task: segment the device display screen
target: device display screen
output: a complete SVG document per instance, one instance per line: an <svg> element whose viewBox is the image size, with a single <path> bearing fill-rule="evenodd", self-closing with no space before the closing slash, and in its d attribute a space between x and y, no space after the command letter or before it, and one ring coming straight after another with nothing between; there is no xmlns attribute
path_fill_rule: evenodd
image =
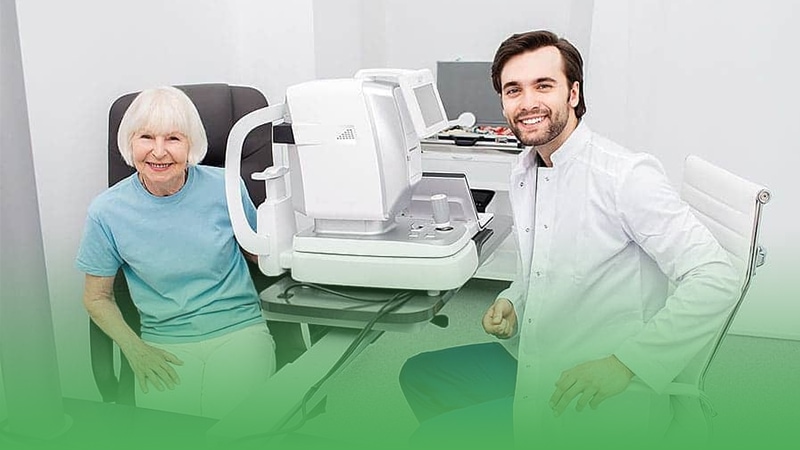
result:
<svg viewBox="0 0 800 450"><path fill-rule="evenodd" d="M438 100L437 100L433 84L425 84L414 88L414 93L421 112L426 127L430 127L437 123L441 122L444 118L442 115Z"/></svg>

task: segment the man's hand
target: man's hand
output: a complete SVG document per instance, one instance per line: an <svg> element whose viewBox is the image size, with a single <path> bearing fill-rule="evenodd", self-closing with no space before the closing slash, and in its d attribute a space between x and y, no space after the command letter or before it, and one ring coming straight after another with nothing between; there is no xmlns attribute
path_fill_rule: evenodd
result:
<svg viewBox="0 0 800 450"><path fill-rule="evenodd" d="M549 403L555 415L559 416L566 409L573 399L580 395L576 407L576 411L582 411L588 403L592 409L596 409L598 405L606 399L622 392L627 388L634 373L613 355L612 355L605 358L584 363L563 372L556 384L556 389L551 398Z"/></svg>
<svg viewBox="0 0 800 450"><path fill-rule="evenodd" d="M516 328L517 318L514 308L510 301L504 298L498 298L487 311L483 317L482 322L483 327L486 332L502 339L510 338L513 335Z"/></svg>
<svg viewBox="0 0 800 450"><path fill-rule="evenodd" d="M178 357L166 351L151 346L142 341L139 341L132 345L124 352L135 374L143 394L149 391L147 386L148 382L159 391L163 391L165 387L171 390L178 384L180 384L180 379L172 364L181 365L184 363Z"/></svg>

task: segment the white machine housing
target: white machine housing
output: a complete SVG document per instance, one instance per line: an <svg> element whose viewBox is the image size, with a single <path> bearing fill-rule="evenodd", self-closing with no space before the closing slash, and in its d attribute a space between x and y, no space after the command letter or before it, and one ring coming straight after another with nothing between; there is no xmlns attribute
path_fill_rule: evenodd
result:
<svg viewBox="0 0 800 450"><path fill-rule="evenodd" d="M286 103L254 111L235 124L229 136L226 158L226 192L233 228L240 245L246 250L259 256L259 267L266 275L277 275L289 269L294 280L326 284L437 291L460 287L474 274L478 264L477 248L472 239L480 229L474 209L463 207L473 199L466 183L439 182L439 177L422 177L420 140L447 128L449 124L430 71L377 69L358 72L353 79L317 80L295 85L286 90ZM276 123L290 118L294 144L289 145L289 167L271 167L252 176L267 183L267 199L258 209L258 229L254 232L245 218L240 195L240 156L244 139L253 128L265 123ZM447 196L458 212L444 228L434 223L429 202L430 192ZM296 233L294 210L313 220L314 226ZM286 181L287 174L291 180L291 191ZM423 194L414 194L421 187Z"/></svg>
<svg viewBox="0 0 800 450"><path fill-rule="evenodd" d="M292 120L292 127L295 144L289 147L290 167L300 169L292 171L293 202L297 211L315 220L315 232L322 233L380 234L395 226L391 219L410 201L412 188L422 177L420 144L412 129L408 132L401 119L402 105L397 105L398 98L389 83L377 83L358 78L350 79L323 80L292 86L287 89L286 100Z"/></svg>

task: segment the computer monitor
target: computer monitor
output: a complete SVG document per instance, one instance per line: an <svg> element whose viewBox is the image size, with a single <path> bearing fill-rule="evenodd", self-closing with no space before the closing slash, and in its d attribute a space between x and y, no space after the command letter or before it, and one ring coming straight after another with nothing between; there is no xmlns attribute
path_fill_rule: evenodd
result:
<svg viewBox="0 0 800 450"><path fill-rule="evenodd" d="M479 61L438 61L437 66L437 87L444 107L454 118L464 112L472 112L476 118L476 125L484 126L506 126L507 122L503 116L499 95L494 91L491 80L491 62Z"/></svg>

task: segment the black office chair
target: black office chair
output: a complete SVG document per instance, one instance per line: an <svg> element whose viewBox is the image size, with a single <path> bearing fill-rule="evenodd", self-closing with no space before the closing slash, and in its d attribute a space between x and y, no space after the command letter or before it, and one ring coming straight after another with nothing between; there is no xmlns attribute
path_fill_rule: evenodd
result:
<svg viewBox="0 0 800 450"><path fill-rule="evenodd" d="M261 92L251 87L231 86L224 84L198 84L177 87L184 91L195 104L206 130L208 141L208 152L201 164L222 167L224 163L228 135L235 122L251 111L267 106L267 101ZM119 376L115 372L113 341L90 320L90 338L91 360L94 379L104 401L134 405L135 378L127 360L121 355ZM264 125L252 131L245 141L242 151L241 171L248 191L255 205L262 203L266 195L263 182L252 180L249 175L272 165L272 129L270 125ZM108 141L108 181L109 187L134 173L135 169L126 164L120 154L117 143L117 134L122 117L138 93L125 94L116 100L110 107ZM278 348L278 367L295 358L302 349L302 339L297 325L269 323ZM138 311L132 303L124 275L119 271L116 277L114 287L114 296L125 320L136 333L140 334L140 319ZM277 278L264 276L255 265L248 262L256 288L259 293ZM280 334L282 339L275 335Z"/></svg>

